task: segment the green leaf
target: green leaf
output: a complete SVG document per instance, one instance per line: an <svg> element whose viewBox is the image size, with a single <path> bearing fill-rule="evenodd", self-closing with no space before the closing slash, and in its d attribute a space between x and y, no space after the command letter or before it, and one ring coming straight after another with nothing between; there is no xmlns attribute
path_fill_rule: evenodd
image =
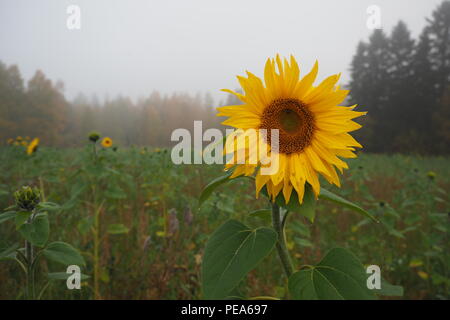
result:
<svg viewBox="0 0 450 320"><path fill-rule="evenodd" d="M335 194L323 188L321 188L319 198L322 199L331 201L341 205L364 215L369 218L378 223L379 221L368 212L359 206Z"/></svg>
<svg viewBox="0 0 450 320"><path fill-rule="evenodd" d="M16 258L16 251L19 247L19 244L16 243L2 251L0 251L0 261L5 260L12 260Z"/></svg>
<svg viewBox="0 0 450 320"><path fill-rule="evenodd" d="M228 178L232 175L231 174L230 172L229 174L219 177L211 181L203 190L200 195L199 200L199 207L207 200L215 189L221 185L231 180Z"/></svg>
<svg viewBox="0 0 450 320"><path fill-rule="evenodd" d="M31 216L32 212L20 211L22 212L17 212L16 215L15 219L16 229L17 230L27 221L30 216Z"/></svg>
<svg viewBox="0 0 450 320"><path fill-rule="evenodd" d="M229 220L216 230L211 236L206 245L202 266L202 276L203 294L206 299L225 299L244 277L251 270L271 251L275 244L277 239L277 234L273 229L267 228L263 228L251 229L245 225L235 220Z"/></svg>
<svg viewBox="0 0 450 320"><path fill-rule="evenodd" d="M249 213L249 216L253 217L257 217L262 219L266 222L270 222L272 213L271 209L259 209L261 210L256 210Z"/></svg>
<svg viewBox="0 0 450 320"><path fill-rule="evenodd" d="M91 228L93 224L93 220L92 216L88 216L88 217L83 218L78 222L77 227L78 231L83 235L85 235Z"/></svg>
<svg viewBox="0 0 450 320"><path fill-rule="evenodd" d="M295 299L312 300L344 300L342 299L359 300L374 299L375 295L367 287L367 276L364 268L360 261L348 250L341 248L334 248L315 266L293 273L289 279L289 289L291 294Z"/></svg>
<svg viewBox="0 0 450 320"><path fill-rule="evenodd" d="M84 266L85 264L84 259L78 251L78 250L71 246L71 245L64 242L51 242L43 251L45 257L50 260L66 265L73 265Z"/></svg>
<svg viewBox="0 0 450 320"><path fill-rule="evenodd" d="M21 235L27 240L31 242L34 246L43 247L46 243L48 239L49 235L49 222L48 217L46 213L38 213L34 218L31 223L24 223L18 230Z"/></svg>
<svg viewBox="0 0 450 320"><path fill-rule="evenodd" d="M127 197L125 191L120 187L116 185L112 186L104 192L105 197L113 199L118 199L116 200L124 199Z"/></svg>
<svg viewBox="0 0 450 320"><path fill-rule="evenodd" d="M127 233L129 232L129 228L122 224L110 224L107 229L107 232L110 234L122 234Z"/></svg>
<svg viewBox="0 0 450 320"><path fill-rule="evenodd" d="M40 211L56 211L61 210L61 208L58 204L51 202L42 202L38 204L37 207Z"/></svg>
<svg viewBox="0 0 450 320"><path fill-rule="evenodd" d="M381 278L381 288L379 289L373 289L373 291L379 295L384 296L403 296L404 293L403 286L393 285L386 281L385 279Z"/></svg>
<svg viewBox="0 0 450 320"><path fill-rule="evenodd" d="M5 212L1 214L0 215L0 224L9 220L15 217L16 213L15 211L7 211L9 212Z"/></svg>
<svg viewBox="0 0 450 320"><path fill-rule="evenodd" d="M296 212L306 217L309 221L314 222L315 215L316 201L314 193L311 186L306 182L302 205L300 204L297 192L293 190L289 201L287 205L283 194L281 191L276 197L275 201L277 205L286 209L293 212ZM266 186L264 186L261 191L267 198L268 196Z"/></svg>
<svg viewBox="0 0 450 320"><path fill-rule="evenodd" d="M307 247L313 247L313 245L309 240L300 238L299 237L295 237L294 239L295 243L296 243L300 246Z"/></svg>
<svg viewBox="0 0 450 320"><path fill-rule="evenodd" d="M60 272L55 272L53 273L48 273L47 275L49 280L67 280L68 277L72 275L72 273ZM90 278L90 276L80 273L80 280L82 281L86 280Z"/></svg>

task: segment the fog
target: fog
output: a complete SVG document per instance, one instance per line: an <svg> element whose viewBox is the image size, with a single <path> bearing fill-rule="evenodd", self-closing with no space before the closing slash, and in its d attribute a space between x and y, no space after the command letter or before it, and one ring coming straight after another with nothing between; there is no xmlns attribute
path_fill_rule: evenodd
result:
<svg viewBox="0 0 450 320"><path fill-rule="evenodd" d="M200 93L210 92L216 100L223 99L226 94L219 92L221 88L238 88L235 76L248 70L261 75L266 58L277 53L296 56L304 72L311 67L315 59L319 59L320 79L331 73L342 72L341 83L348 81L348 69L358 41L366 39L372 31L366 26L368 5L376 4L381 10L381 26L388 34L399 19L406 22L415 38L425 24L425 19L441 0L374 0L270 1L211 1L201 0L179 1L159 1L129 0L125 1L95 0L78 1L50 0L31 1L19 0L1 0L0 5L0 61L9 64L18 64L24 78L29 79L38 68L53 80L62 80L65 84L65 93L68 98L73 98L80 92L90 95L97 94L100 98L126 95L135 98L147 95L155 90L165 93L177 92ZM78 5L81 10L81 30L68 30L66 23L68 18L67 7L73 4Z"/></svg>

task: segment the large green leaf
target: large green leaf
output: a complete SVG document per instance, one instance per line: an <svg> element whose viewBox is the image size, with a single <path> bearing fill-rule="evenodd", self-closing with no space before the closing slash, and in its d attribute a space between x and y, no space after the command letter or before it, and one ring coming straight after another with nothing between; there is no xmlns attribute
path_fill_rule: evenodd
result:
<svg viewBox="0 0 450 320"><path fill-rule="evenodd" d="M22 211L18 212L17 211L15 218L16 230L18 230L26 221L27 223L28 218L32 215L32 212Z"/></svg>
<svg viewBox="0 0 450 320"><path fill-rule="evenodd" d="M358 300L375 299L374 293L367 288L367 276L364 268L360 261L348 250L341 248L334 248L315 266L310 267L307 269L296 272L289 277L289 290L294 299L315 300L341 300L343 299Z"/></svg>
<svg viewBox="0 0 450 320"><path fill-rule="evenodd" d="M323 188L321 188L319 198L322 199L331 201L336 203L362 214L376 222L380 222L368 212L359 206L335 194Z"/></svg>
<svg viewBox="0 0 450 320"><path fill-rule="evenodd" d="M0 224L9 220L15 217L16 213L15 211L7 211L9 212L5 212L1 214L0 215Z"/></svg>
<svg viewBox="0 0 450 320"><path fill-rule="evenodd" d="M50 260L66 265L73 265L84 266L85 264L84 259L78 251L78 250L71 246L71 245L64 242L51 242L43 251L45 257Z"/></svg>
<svg viewBox="0 0 450 320"><path fill-rule="evenodd" d="M31 223L26 223L22 224L18 230L23 237L34 245L39 247L43 247L46 243L48 239L49 235L49 222L48 217L46 213L38 213L34 218Z"/></svg>
<svg viewBox="0 0 450 320"><path fill-rule="evenodd" d="M245 225L235 220L229 220L216 230L211 236L207 243L203 259L202 268L202 274L203 294L206 299L225 299L244 277L251 270L269 253L276 243L277 235L273 229L267 228L263 228L251 229Z"/></svg>
<svg viewBox="0 0 450 320"><path fill-rule="evenodd" d="M312 222L314 222L316 205L316 201L314 193L311 186L306 182L305 188L302 205L300 204L297 192L293 189L288 203L286 205L286 201L282 192L279 193L276 198L275 201L277 205L286 209L292 212L296 212L304 216ZM261 191L264 195L268 197L266 186L264 186Z"/></svg>

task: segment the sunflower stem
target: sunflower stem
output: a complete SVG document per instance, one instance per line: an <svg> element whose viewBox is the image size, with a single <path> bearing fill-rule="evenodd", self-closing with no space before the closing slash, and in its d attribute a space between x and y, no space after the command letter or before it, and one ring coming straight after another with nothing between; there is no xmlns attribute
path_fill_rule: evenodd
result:
<svg viewBox="0 0 450 320"><path fill-rule="evenodd" d="M34 281L35 283L34 274L34 254L33 245L27 240L25 240L25 246L26 268L26 295L28 300L33 300L34 298L34 285L35 287ZM27 223L32 223L32 222L34 218L34 214L33 214L28 218Z"/></svg>
<svg viewBox="0 0 450 320"><path fill-rule="evenodd" d="M286 242L284 230L284 224L281 220L281 211L279 206L275 202L272 205L272 222L274 230L277 232L278 237L276 245L276 248L285 273L288 278L289 278L293 271L293 267L291 259L288 250L286 246Z"/></svg>

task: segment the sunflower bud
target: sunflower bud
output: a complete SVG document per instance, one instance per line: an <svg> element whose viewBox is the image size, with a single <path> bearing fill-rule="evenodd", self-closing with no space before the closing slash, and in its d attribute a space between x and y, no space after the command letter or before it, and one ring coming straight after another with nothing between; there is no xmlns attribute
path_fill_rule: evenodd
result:
<svg viewBox="0 0 450 320"><path fill-rule="evenodd" d="M20 209L27 211L33 211L39 203L40 201L40 190L37 188L32 188L28 186L23 186L18 190L14 193L15 203L16 201L16 206Z"/></svg>
<svg viewBox="0 0 450 320"><path fill-rule="evenodd" d="M88 137L91 142L96 143L100 138L100 134L96 132L91 132Z"/></svg>
<svg viewBox="0 0 450 320"><path fill-rule="evenodd" d="M436 176L436 173L432 171L430 171L427 173L427 177L431 180L434 180Z"/></svg>

